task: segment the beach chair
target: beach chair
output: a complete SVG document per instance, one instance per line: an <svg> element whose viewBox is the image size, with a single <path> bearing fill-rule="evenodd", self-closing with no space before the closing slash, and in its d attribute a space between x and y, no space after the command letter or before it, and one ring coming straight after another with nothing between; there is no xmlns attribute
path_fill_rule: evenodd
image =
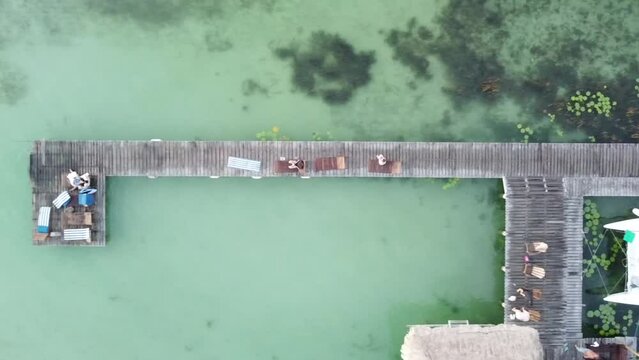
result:
<svg viewBox="0 0 639 360"><path fill-rule="evenodd" d="M347 168L346 161L346 156L338 156L336 157L329 157L319 158L315 159L314 164L314 170L316 171L339 170L343 170Z"/></svg>
<svg viewBox="0 0 639 360"><path fill-rule="evenodd" d="M52 203L56 208L56 209L60 209L62 207L67 205L71 202L71 198L68 192L69 191L64 191L54 199Z"/></svg>
<svg viewBox="0 0 639 360"><path fill-rule="evenodd" d="M541 319L541 315L540 311L532 309L526 309L528 312L530 317L530 321L537 322L539 322Z"/></svg>
<svg viewBox="0 0 639 360"><path fill-rule="evenodd" d="M369 161L368 172L375 173L397 174L401 173L401 161L392 161L388 160L384 165L380 165L378 159L374 159Z"/></svg>
<svg viewBox="0 0 639 360"><path fill-rule="evenodd" d="M532 276L541 279L545 278L545 271L542 267L536 266L529 264L525 264L524 270L524 274L528 276Z"/></svg>
<svg viewBox="0 0 639 360"><path fill-rule="evenodd" d="M50 230L49 231L49 226L51 211L51 207L40 207L39 211L37 227L37 232L39 233L48 234Z"/></svg>
<svg viewBox="0 0 639 360"><path fill-rule="evenodd" d="M228 158L227 167L237 169L250 171L257 172L261 172L261 162L259 161L229 156Z"/></svg>
<svg viewBox="0 0 639 360"><path fill-rule="evenodd" d="M80 228L76 229L64 229L63 236L62 240L67 241L85 241L90 244L91 240L91 235L90 228Z"/></svg>
<svg viewBox="0 0 639 360"><path fill-rule="evenodd" d="M49 237L50 227L49 227L51 212L51 207L40 207L38 215L37 227L33 238L36 241L45 241Z"/></svg>
<svg viewBox="0 0 639 360"><path fill-rule="evenodd" d="M526 252L530 255L534 255L544 253L548 250L548 246L547 243L543 242L534 242L530 243L526 243Z"/></svg>

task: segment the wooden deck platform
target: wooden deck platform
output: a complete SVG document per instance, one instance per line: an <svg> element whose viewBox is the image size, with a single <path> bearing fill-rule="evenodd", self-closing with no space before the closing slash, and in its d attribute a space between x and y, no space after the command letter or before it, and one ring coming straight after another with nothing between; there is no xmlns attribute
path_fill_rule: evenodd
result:
<svg viewBox="0 0 639 360"><path fill-rule="evenodd" d="M106 244L105 220L106 194L105 182L108 176L126 176L275 177L297 177L299 172L280 166L279 160L298 158L307 160L305 176L319 177L504 178L506 204L506 297L520 285L543 289L543 298L535 303L542 315L541 322L524 324L538 329L548 359L567 359L566 347L581 339L582 293L582 206L584 196L639 196L639 144L563 144L359 142L157 141L36 141L31 156L30 173L33 191L33 220L36 225L38 208L49 204L65 186L59 182L62 174L72 167L80 172L89 171L97 177L98 189L96 204L92 212L92 243L66 243L55 237L35 245L81 245L102 246ZM523 271L524 244L531 241L545 241L550 245L547 254L534 257L533 262L546 269L546 279L525 278ZM377 153L402 163L396 173L369 171L370 161ZM226 167L229 156L261 161L261 172ZM345 156L349 165L339 170L325 170L324 166L314 167L313 162L317 159ZM61 211L54 211L52 217L52 232L62 225ZM506 322L509 311L504 312Z"/></svg>

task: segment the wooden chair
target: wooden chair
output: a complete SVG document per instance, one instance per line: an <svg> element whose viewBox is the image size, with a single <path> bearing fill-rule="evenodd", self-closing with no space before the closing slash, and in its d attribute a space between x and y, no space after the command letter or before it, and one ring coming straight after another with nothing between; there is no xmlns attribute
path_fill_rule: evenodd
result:
<svg viewBox="0 0 639 360"><path fill-rule="evenodd" d="M346 156L339 156L335 157L331 157L319 158L315 159L314 164L314 171L339 170L343 170L347 168L346 160Z"/></svg>
<svg viewBox="0 0 639 360"><path fill-rule="evenodd" d="M528 312L530 317L530 321L537 322L539 322L541 319L541 315L540 311L532 309L526 309Z"/></svg>
<svg viewBox="0 0 639 360"><path fill-rule="evenodd" d="M533 300L541 300L542 298L542 290L540 289L532 289L532 294Z"/></svg>
<svg viewBox="0 0 639 360"><path fill-rule="evenodd" d="M532 265L530 264L525 264L524 269L524 274L528 276L532 276L541 279L545 278L546 272L545 274L545 269L541 267Z"/></svg>
<svg viewBox="0 0 639 360"><path fill-rule="evenodd" d="M378 159L374 159L369 161L368 167L368 171L372 173L400 174L401 172L401 165L402 165L401 161L392 161L388 160L384 165L380 165Z"/></svg>

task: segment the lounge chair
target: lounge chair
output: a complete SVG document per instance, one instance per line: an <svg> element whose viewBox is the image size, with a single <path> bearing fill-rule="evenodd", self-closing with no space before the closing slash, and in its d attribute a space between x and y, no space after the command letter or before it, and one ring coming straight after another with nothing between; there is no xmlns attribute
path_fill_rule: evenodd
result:
<svg viewBox="0 0 639 360"><path fill-rule="evenodd" d="M64 191L54 199L52 203L56 208L56 209L60 209L62 207L67 205L71 202L71 198L68 192L69 191Z"/></svg>
<svg viewBox="0 0 639 360"><path fill-rule="evenodd" d="M37 232L40 233L44 233L48 234L50 230L49 229L50 216L51 212L51 207L40 207L39 211L37 227Z"/></svg>
<svg viewBox="0 0 639 360"><path fill-rule="evenodd" d="M51 207L40 207L38 217L37 227L34 236L34 241L44 241L48 238L50 230L49 226L50 220L51 211Z"/></svg>
<svg viewBox="0 0 639 360"><path fill-rule="evenodd" d="M372 173L378 173L397 174L401 173L401 161L393 161L387 160L384 165L380 165L378 159L369 160L368 171Z"/></svg>
<svg viewBox="0 0 639 360"><path fill-rule="evenodd" d="M343 170L347 168L346 161L346 156L338 156L336 157L329 157L319 158L315 159L314 164L314 171L339 170Z"/></svg>
<svg viewBox="0 0 639 360"><path fill-rule="evenodd" d="M91 235L90 228L80 228L76 229L64 229L63 236L62 240L67 241L85 241L90 244L91 240Z"/></svg>
<svg viewBox="0 0 639 360"><path fill-rule="evenodd" d="M530 255L534 255L544 253L548 250L548 246L547 243L543 242L534 242L530 243L526 243L526 252Z"/></svg>
<svg viewBox="0 0 639 360"><path fill-rule="evenodd" d="M232 168L256 172L261 172L261 162L259 161L229 156L228 158L227 167Z"/></svg>
<svg viewBox="0 0 639 360"><path fill-rule="evenodd" d="M525 264L524 270L524 274L530 276L537 277L535 278L541 279L545 278L545 271L542 267L536 266L529 264Z"/></svg>

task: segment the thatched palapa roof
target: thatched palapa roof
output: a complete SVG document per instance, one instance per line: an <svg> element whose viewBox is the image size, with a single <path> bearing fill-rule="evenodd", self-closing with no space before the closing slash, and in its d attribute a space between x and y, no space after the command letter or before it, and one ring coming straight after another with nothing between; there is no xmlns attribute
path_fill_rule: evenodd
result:
<svg viewBox="0 0 639 360"><path fill-rule="evenodd" d="M402 360L444 360L481 359L504 360L519 360L523 359L536 360L543 360L542 348L538 333L534 328L511 325L482 326L470 325L454 327L440 326L417 325L411 326L401 348Z"/></svg>

